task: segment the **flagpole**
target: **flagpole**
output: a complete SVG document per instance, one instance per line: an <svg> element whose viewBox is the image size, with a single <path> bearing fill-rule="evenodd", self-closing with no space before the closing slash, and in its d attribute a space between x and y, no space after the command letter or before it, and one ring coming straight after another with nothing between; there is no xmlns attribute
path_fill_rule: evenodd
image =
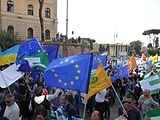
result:
<svg viewBox="0 0 160 120"><path fill-rule="evenodd" d="M85 115L87 103L87 100L84 104L83 117L83 119L85 119ZM84 99L85 99L85 98L84 97Z"/></svg>
<svg viewBox="0 0 160 120"><path fill-rule="evenodd" d="M2 72L0 69L0 72L5 83L7 87L10 94L11 94L11 91L8 85L7 86L7 82L6 82Z"/></svg>
<svg viewBox="0 0 160 120"><path fill-rule="evenodd" d="M117 93L113 85L112 86L112 87L116 95L121 106L124 111L125 109Z"/></svg>

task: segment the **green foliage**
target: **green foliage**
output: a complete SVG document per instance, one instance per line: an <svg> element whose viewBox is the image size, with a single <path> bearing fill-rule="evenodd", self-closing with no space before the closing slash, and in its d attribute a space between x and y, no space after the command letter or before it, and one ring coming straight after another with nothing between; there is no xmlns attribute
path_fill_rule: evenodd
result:
<svg viewBox="0 0 160 120"><path fill-rule="evenodd" d="M158 48L159 46L159 38L157 37L155 41L155 48Z"/></svg>
<svg viewBox="0 0 160 120"><path fill-rule="evenodd" d="M3 51L13 46L14 45L19 44L17 43L21 43L20 42L15 35L12 34L5 31L1 31L0 34L0 47L1 47Z"/></svg>
<svg viewBox="0 0 160 120"><path fill-rule="evenodd" d="M148 49L148 53L151 57L151 55L154 56L158 53L158 49L150 48Z"/></svg>
<svg viewBox="0 0 160 120"><path fill-rule="evenodd" d="M152 43L149 43L147 46L147 48L153 48Z"/></svg>
<svg viewBox="0 0 160 120"><path fill-rule="evenodd" d="M129 54L133 53L140 56L141 54L141 52L142 42L138 40L136 41L134 41L130 43L129 51L128 52Z"/></svg>
<svg viewBox="0 0 160 120"><path fill-rule="evenodd" d="M147 30L142 33L144 35L157 34L159 34L160 32L160 30L158 29L149 29L151 30Z"/></svg>

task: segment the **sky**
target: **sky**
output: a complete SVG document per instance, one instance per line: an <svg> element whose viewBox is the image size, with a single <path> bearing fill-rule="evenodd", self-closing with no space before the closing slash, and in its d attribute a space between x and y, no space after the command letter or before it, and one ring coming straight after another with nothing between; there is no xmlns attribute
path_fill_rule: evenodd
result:
<svg viewBox="0 0 160 120"><path fill-rule="evenodd" d="M150 42L147 37L141 34L146 30L151 29L160 29L160 0L68 0L68 8L69 8L68 13L68 38L72 37L76 38L79 36L81 37L95 39L97 43L105 44L106 43L119 43L128 44L133 41L140 40L144 45L145 46ZM66 32L66 2L67 0L57 0L58 2L57 14L58 20L58 32L64 34L65 36ZM117 36L114 40L114 34L117 33ZM72 34L72 31L74 31L74 34Z"/></svg>

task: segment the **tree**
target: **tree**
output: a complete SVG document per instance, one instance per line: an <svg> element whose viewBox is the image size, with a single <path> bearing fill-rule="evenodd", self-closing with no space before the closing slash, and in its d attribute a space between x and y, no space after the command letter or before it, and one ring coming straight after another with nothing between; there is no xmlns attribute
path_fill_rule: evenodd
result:
<svg viewBox="0 0 160 120"><path fill-rule="evenodd" d="M141 52L142 42L138 40L136 41L134 41L130 43L129 52L130 53L134 53L140 55L141 55Z"/></svg>
<svg viewBox="0 0 160 120"><path fill-rule="evenodd" d="M156 42L157 36L160 32L160 30L158 29L149 29L151 30L147 30L142 33L144 35L148 35L149 36L149 40L150 38L153 42L153 47L157 48L155 47L157 47L156 43L157 41Z"/></svg>
<svg viewBox="0 0 160 120"><path fill-rule="evenodd" d="M147 46L147 48L153 48L152 43L149 43Z"/></svg>
<svg viewBox="0 0 160 120"><path fill-rule="evenodd" d="M158 48L159 46L159 38L157 37L155 41L155 48Z"/></svg>
<svg viewBox="0 0 160 120"><path fill-rule="evenodd" d="M43 6L44 0L38 0L39 4L39 18L41 30L41 41L44 41L44 23L43 20L44 22L42 15Z"/></svg>
<svg viewBox="0 0 160 120"><path fill-rule="evenodd" d="M5 31L1 31L0 34L0 47L1 47L3 51L13 46L13 45L17 45L16 44L20 43L20 42L14 34L9 33Z"/></svg>

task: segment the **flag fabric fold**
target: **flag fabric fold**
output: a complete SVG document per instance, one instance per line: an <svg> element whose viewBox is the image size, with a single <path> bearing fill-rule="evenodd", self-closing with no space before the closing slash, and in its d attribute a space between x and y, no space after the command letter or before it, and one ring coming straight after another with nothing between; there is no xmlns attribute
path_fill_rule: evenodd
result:
<svg viewBox="0 0 160 120"><path fill-rule="evenodd" d="M43 75L43 77L45 81L47 87L57 87L70 90L77 90L81 91L85 93L88 93L88 89L90 76L92 64L93 56L92 54L83 54L81 55L77 55L64 58L56 59L51 62L45 71Z"/></svg>
<svg viewBox="0 0 160 120"><path fill-rule="evenodd" d="M19 78L23 77L23 73L19 72L17 72L17 66L18 65L14 64L8 67L2 71L0 71L0 86L1 88L5 88L9 86L19 79Z"/></svg>
<svg viewBox="0 0 160 120"><path fill-rule="evenodd" d="M107 55L102 55L100 56L95 56L93 57L92 70L96 70L100 64L101 62L103 66L106 66L107 59Z"/></svg>
<svg viewBox="0 0 160 120"><path fill-rule="evenodd" d="M151 120L160 120L160 108L156 108L158 109L151 110L146 113L150 119Z"/></svg>
<svg viewBox="0 0 160 120"><path fill-rule="evenodd" d="M149 89L152 95L153 94L159 93L160 89L160 72L157 73L147 78L142 80L141 82L140 80L141 87L144 91L144 89Z"/></svg>
<svg viewBox="0 0 160 120"><path fill-rule="evenodd" d="M58 45L51 45L49 46L43 46L43 50L48 59L49 62L53 61L52 60L57 58L58 51L59 47Z"/></svg>
<svg viewBox="0 0 160 120"><path fill-rule="evenodd" d="M112 83L110 79L106 73L106 71L105 71L103 66L101 63L98 68L96 70L91 76L90 81L88 95L88 99L95 94L101 90L109 87L112 86Z"/></svg>

